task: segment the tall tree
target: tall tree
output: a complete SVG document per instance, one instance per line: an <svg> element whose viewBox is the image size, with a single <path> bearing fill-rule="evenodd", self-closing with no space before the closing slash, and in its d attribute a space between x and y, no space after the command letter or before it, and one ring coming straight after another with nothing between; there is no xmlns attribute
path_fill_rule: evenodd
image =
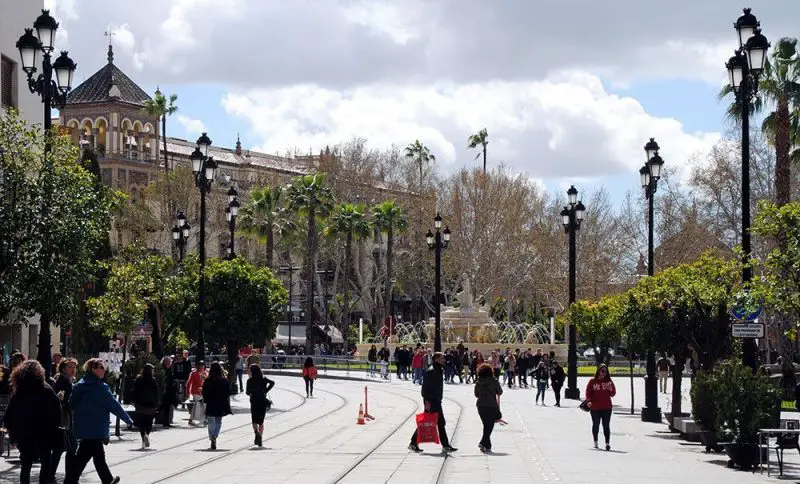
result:
<svg viewBox="0 0 800 484"><path fill-rule="evenodd" d="M294 223L292 219L286 216L283 201L283 186L266 186L253 189L250 193L250 201L242 208L240 216L241 230L266 244L266 261L269 268L274 269L275 239L276 235L280 236L292 230Z"/></svg>
<svg viewBox="0 0 800 484"><path fill-rule="evenodd" d="M482 153L483 159L483 173L486 174L487 156L487 146L489 142L488 137L487 129L483 127L478 133L471 135L468 139L468 148L473 149L480 147L480 151L478 153L475 158L477 159Z"/></svg>
<svg viewBox="0 0 800 484"><path fill-rule="evenodd" d="M783 38L778 41L764 70L764 78L760 81L759 89L769 103L775 107L775 111L768 114L763 123L762 128L774 145L776 152L775 181L777 206L783 206L791 200L791 154L794 146L800 139L796 137L798 131L791 129L797 126L797 119L791 119L800 105L800 59L797 48L798 40L793 38Z"/></svg>
<svg viewBox="0 0 800 484"><path fill-rule="evenodd" d="M366 214L366 207L360 204L344 203L336 206L328 221L324 232L325 236L341 237L345 238L344 289L342 309L340 313L340 329L345 337L348 333L350 323L351 279L353 264L353 239L361 239L369 235L371 226ZM334 294L339 292L334 286Z"/></svg>
<svg viewBox="0 0 800 484"><path fill-rule="evenodd" d="M12 111L0 119L0 172L2 177L0 185L0 322L18 322L23 317L40 314L40 326L37 358L49 374L51 366L51 324L71 324L80 309L79 291L94 273L96 251L108 234L113 195L107 188L97 185L93 175L79 165L77 150L67 138L57 135L55 131L43 134L40 128L29 127ZM49 154L44 158L45 137L50 145Z"/></svg>
<svg viewBox="0 0 800 484"><path fill-rule="evenodd" d="M306 268L305 272L307 297L306 304L306 353L310 354L313 350L313 343L311 339L313 314L315 307L314 301L310 294L313 290L313 285L315 281L315 266L317 247L317 236L318 230L317 223L324 220L329 214L335 204L333 191L327 183L325 173L318 173L309 175L303 175L296 177L287 185L288 209L292 212L305 217L307 222L307 235Z"/></svg>
<svg viewBox="0 0 800 484"><path fill-rule="evenodd" d="M429 148L423 144L417 139L415 142L408 145L405 150L405 157L412 159L418 164L419 170L419 185L422 186L423 182L423 168L431 162L436 162L436 157L431 152Z"/></svg>
<svg viewBox="0 0 800 484"><path fill-rule="evenodd" d="M758 95L754 96L750 108L750 113L756 114L769 107L776 109L767 114L761 128L776 148L775 176L776 201L779 207L789 202L791 197L791 156L794 151L794 145L800 142L797 116L800 112L800 57L797 50L798 39L782 38L777 43L770 57L767 61L759 83ZM741 119L741 107L735 102L728 107L728 117L738 123ZM733 92L732 86L724 86L720 94L721 99Z"/></svg>
<svg viewBox="0 0 800 484"><path fill-rule="evenodd" d="M146 100L144 110L150 116L159 118L161 123L161 138L163 142L164 169L165 173L169 173L169 166L167 148L166 125L167 117L177 112L178 108L176 102L178 98L176 94L171 94L168 98L162 94L158 87L152 99Z"/></svg>
<svg viewBox="0 0 800 484"><path fill-rule="evenodd" d="M393 287L393 255L394 235L403 232L408 228L408 220L401 206L392 200L380 203L373 207L373 218L375 227L387 235L386 264L386 276L384 282L384 320L387 315L391 315L391 299Z"/></svg>

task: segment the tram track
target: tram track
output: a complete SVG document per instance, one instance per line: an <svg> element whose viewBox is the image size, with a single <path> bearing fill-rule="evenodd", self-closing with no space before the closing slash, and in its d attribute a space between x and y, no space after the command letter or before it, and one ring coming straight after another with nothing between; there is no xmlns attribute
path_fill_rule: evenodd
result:
<svg viewBox="0 0 800 484"><path fill-rule="evenodd" d="M233 449L220 452L202 461L176 470L168 475L162 476L155 480L147 482L149 484L158 484L181 476L186 473L219 461L237 454L253 447L253 443ZM298 429L312 424L342 409L346 404L346 400L338 394L325 390L319 389L316 391L332 395L341 400L341 403L336 407L322 414L307 421L294 426L286 430L271 435L263 440L265 444ZM237 427L238 428L248 427L252 424L248 424Z"/></svg>
<svg viewBox="0 0 800 484"><path fill-rule="evenodd" d="M145 452L137 456L128 458L118 461L109 461L109 465L113 467L160 455L167 452L200 442L208 440L208 436L204 436L167 447ZM300 392L284 388L274 389L277 391L283 391L294 394L301 398L301 403L283 410L278 413L271 413L267 415L266 419L271 420L282 414L291 412L305 405L308 400L304 398ZM248 423L235 426L224 429L219 435L223 435L232 433L243 428L251 428L252 424Z"/></svg>
<svg viewBox="0 0 800 484"><path fill-rule="evenodd" d="M380 450L386 443L390 439L405 426L409 419L415 416L420 410L420 402L404 394L380 389L380 391L394 395L416 403L416 405L412 411L396 425L385 433L376 445L364 452L357 458L350 465L331 480L329 482L332 484L338 484L342 482L350 476L370 457ZM459 407L459 413L453 429L453 438L458 430L464 410L463 405L454 399L446 398L442 399L448 401ZM446 463L450 458L450 454L444 454L441 465L437 474L437 483L441 481ZM390 482L397 472L407 460L407 455L396 467L387 478L385 482Z"/></svg>

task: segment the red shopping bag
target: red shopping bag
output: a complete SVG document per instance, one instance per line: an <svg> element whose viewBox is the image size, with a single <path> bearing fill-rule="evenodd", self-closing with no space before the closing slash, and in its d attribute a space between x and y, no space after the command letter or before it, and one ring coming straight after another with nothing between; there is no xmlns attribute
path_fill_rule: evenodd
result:
<svg viewBox="0 0 800 484"><path fill-rule="evenodd" d="M438 413L425 412L416 415L417 431L417 444L426 443L432 443L439 444L440 442L438 431Z"/></svg>

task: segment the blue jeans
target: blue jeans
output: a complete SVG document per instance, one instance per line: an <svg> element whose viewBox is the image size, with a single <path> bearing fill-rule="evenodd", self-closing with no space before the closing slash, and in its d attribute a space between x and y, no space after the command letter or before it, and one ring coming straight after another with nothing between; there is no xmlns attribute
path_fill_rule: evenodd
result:
<svg viewBox="0 0 800 484"><path fill-rule="evenodd" d="M222 422L222 417L207 416L208 428L207 426L209 438L216 438L219 434L221 430Z"/></svg>
<svg viewBox="0 0 800 484"><path fill-rule="evenodd" d="M413 371L414 373L413 380L421 384L423 380L424 374L424 369L422 368L414 368Z"/></svg>

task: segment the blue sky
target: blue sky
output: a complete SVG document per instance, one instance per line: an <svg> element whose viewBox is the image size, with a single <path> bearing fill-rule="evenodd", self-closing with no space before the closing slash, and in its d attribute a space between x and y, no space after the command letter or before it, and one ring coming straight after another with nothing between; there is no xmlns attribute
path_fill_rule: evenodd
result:
<svg viewBox="0 0 800 484"><path fill-rule="evenodd" d="M474 155L466 149L466 137L484 127L489 131L489 167L502 163L557 193L573 182L585 192L604 184L616 201L637 186L643 146L649 137L657 138L666 162L685 174L689 158L702 158L729 128L717 92L725 78L724 64L737 45L732 25L742 9L723 0L677 0L669 4L616 0L613 7L587 0L565 0L558 2L451 0L408 0L401 4L388 0L293 0L141 0L134 3L91 3L75 0L46 0L61 23L57 45L68 49L79 65L78 80L89 75L105 63L106 31L114 32L115 62L149 93L159 84L163 92L179 94L179 113L169 121L168 134L193 140L203 127L217 145L233 146L239 131L244 147L278 154L292 148L316 151L360 135L377 149L421 140L436 154L440 173L445 175L465 166L476 166ZM768 37L795 35L800 1L775 0L754 9Z"/></svg>

